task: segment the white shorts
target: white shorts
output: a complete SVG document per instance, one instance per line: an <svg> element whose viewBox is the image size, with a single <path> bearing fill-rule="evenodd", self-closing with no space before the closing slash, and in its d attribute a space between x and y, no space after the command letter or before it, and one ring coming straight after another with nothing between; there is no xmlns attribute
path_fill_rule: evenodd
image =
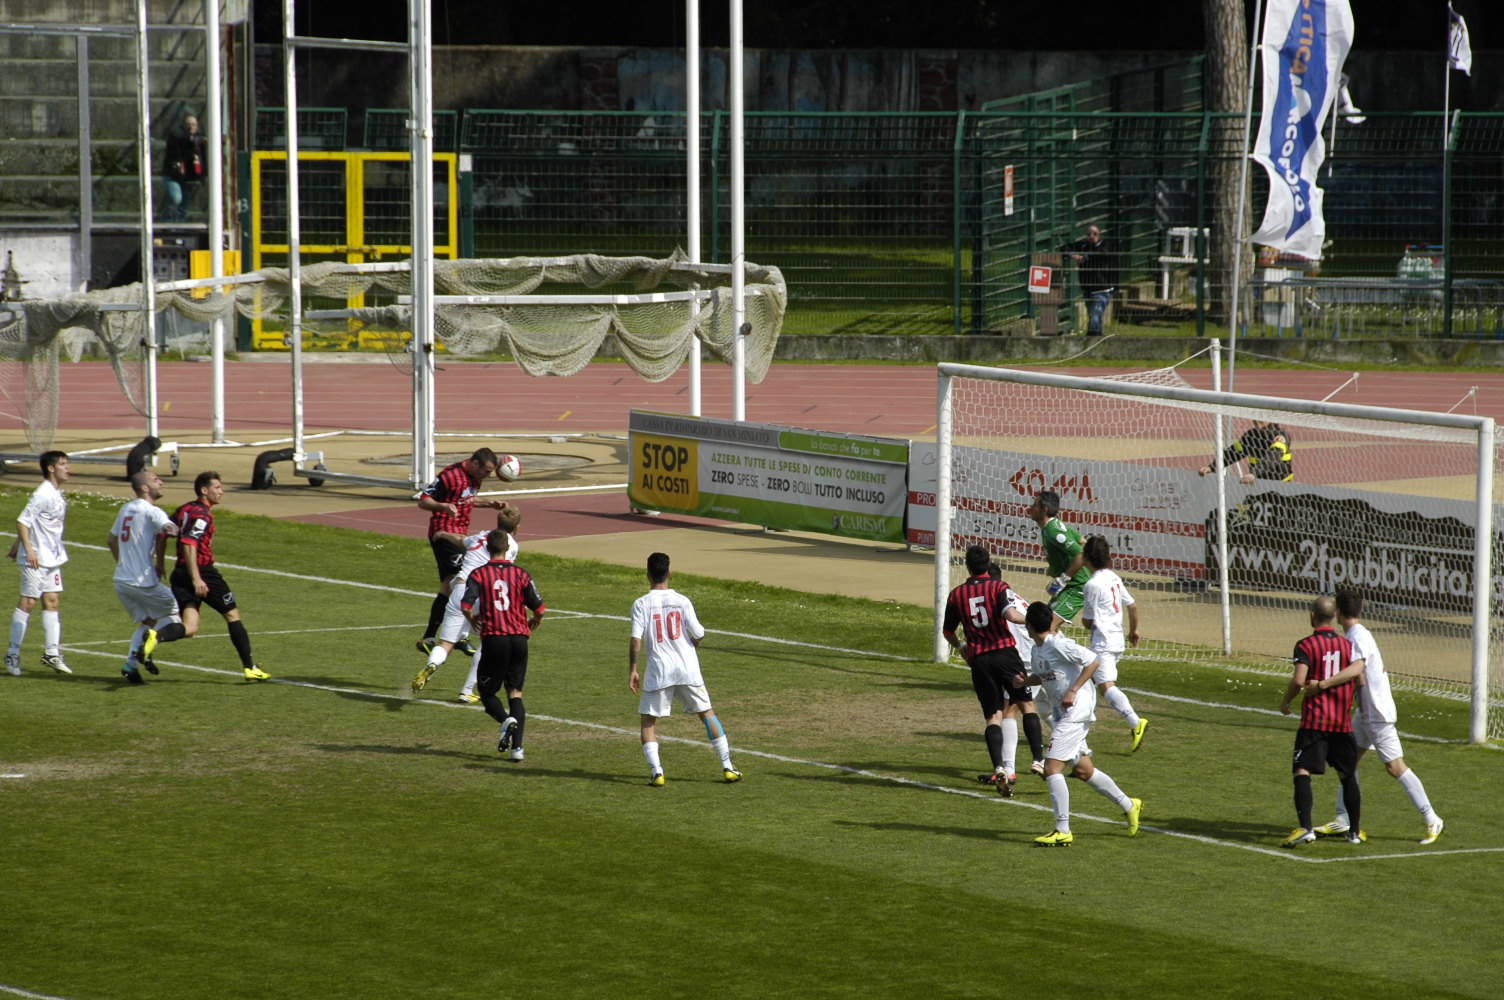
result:
<svg viewBox="0 0 1504 1000"><path fill-rule="evenodd" d="M1058 721L1054 725L1049 746L1046 754L1047 758L1072 764L1080 757L1091 753L1085 741L1090 727L1089 723L1080 722Z"/></svg>
<svg viewBox="0 0 1504 1000"><path fill-rule="evenodd" d="M149 618L159 621L178 616L179 609L171 588L160 582L150 587L144 587L116 581L115 586L117 595L129 618L136 623Z"/></svg>
<svg viewBox="0 0 1504 1000"><path fill-rule="evenodd" d="M1370 726L1364 720L1361 712L1353 717L1353 739L1360 750L1374 750L1385 764L1404 756L1395 723L1380 722Z"/></svg>
<svg viewBox="0 0 1504 1000"><path fill-rule="evenodd" d="M63 591L61 566L31 568L23 563L20 567L20 596L27 598L39 598L45 593L59 593Z"/></svg>
<svg viewBox="0 0 1504 1000"><path fill-rule="evenodd" d="M1098 666L1092 677L1093 681L1098 685L1109 682L1116 683L1118 679L1118 660L1123 655L1122 651L1106 651L1093 649L1099 661Z"/></svg>
<svg viewBox="0 0 1504 1000"><path fill-rule="evenodd" d="M639 714L660 718L671 715L674 701L678 702L684 712L695 713L709 711L712 707L708 691L704 685L675 685L642 693L639 703Z"/></svg>
<svg viewBox="0 0 1504 1000"><path fill-rule="evenodd" d="M455 643L469 630L469 622L465 619L461 606L461 602L465 588L462 580L451 592L447 601L441 625L436 637L438 640Z"/></svg>

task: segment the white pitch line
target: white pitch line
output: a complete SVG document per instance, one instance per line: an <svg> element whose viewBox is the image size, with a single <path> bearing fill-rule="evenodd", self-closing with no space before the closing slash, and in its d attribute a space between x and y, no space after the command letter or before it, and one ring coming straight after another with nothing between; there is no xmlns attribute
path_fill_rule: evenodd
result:
<svg viewBox="0 0 1504 1000"><path fill-rule="evenodd" d="M24 998L27 1000L67 1000L67 998L58 997L53 995L33 992L17 987L4 984L0 984L0 992Z"/></svg>
<svg viewBox="0 0 1504 1000"><path fill-rule="evenodd" d="M1020 807L1040 812L1052 812L1051 806L1012 799L1006 800L991 794L915 780L855 767L738 746L733 748L736 754L795 765L834 771L902 786L980 800L999 805ZM1330 861L1374 861L1442 853L1504 853L1504 848L1459 849L1447 852L1421 852L1326 859L1314 858L1287 850L1234 842L1143 824L1140 830L1217 847L1234 849L1302 863L1326 863ZM408 696L366 689L292 680L273 677L261 684L274 684L385 701L427 704L449 709L481 711L479 707L451 701ZM533 712L529 717L557 724L626 736L639 735L635 729ZM233 678L239 677L239 671L164 660L160 665ZM1113 826L1126 826L1125 820L1072 811L1071 818ZM665 735L659 741L698 746L703 744L698 739ZM90 650L63 647L86 655L105 656L114 655Z"/></svg>

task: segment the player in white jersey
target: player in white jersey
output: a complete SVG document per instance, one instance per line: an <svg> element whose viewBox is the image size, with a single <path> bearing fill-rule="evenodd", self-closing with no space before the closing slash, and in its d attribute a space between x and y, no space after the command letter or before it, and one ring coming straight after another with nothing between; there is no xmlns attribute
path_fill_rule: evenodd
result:
<svg viewBox="0 0 1504 1000"><path fill-rule="evenodd" d="M669 587L670 559L666 553L654 552L647 559L647 573L652 589L632 604L629 652L629 691L639 695L642 750L650 771L649 786L662 787L665 782L656 730L657 720L671 714L676 700L685 711L697 713L705 726L707 736L720 759L723 780L728 783L740 781L743 775L733 765L725 729L714 711L701 672L697 650L705 634L690 599ZM638 660L646 651L646 672L639 673Z"/></svg>
<svg viewBox="0 0 1504 1000"><path fill-rule="evenodd" d="M43 480L34 491L17 521L18 540L9 551L20 567L20 597L10 625L9 645L5 658L6 670L13 675L21 674L20 651L32 610L41 601L44 642L42 664L62 674L73 673L61 657L59 605L62 589L62 566L68 558L62 541L68 503L60 488L71 476L67 453L51 449L38 457Z"/></svg>
<svg viewBox="0 0 1504 1000"><path fill-rule="evenodd" d="M1083 624L1091 630L1090 648L1098 654L1099 664L1094 679L1107 703L1125 719L1130 729L1130 752L1139 750L1149 721L1137 715L1127 696L1117 685L1119 660L1129 643L1136 647L1139 641L1138 610L1133 596L1121 579L1111 568L1112 560L1109 546L1104 536L1094 535L1087 539L1083 551L1086 564L1094 571L1084 588ZM1125 616L1127 620L1125 645Z"/></svg>
<svg viewBox="0 0 1504 1000"><path fill-rule="evenodd" d="M175 522L157 504L164 492L162 481L154 470L142 469L129 477L135 498L121 507L108 536L107 545L116 562L113 580L118 597L127 614L137 627L131 638L128 656L120 671L131 684L144 684L139 668L143 667L151 674L159 673L151 654L159 643L175 641L186 636L176 599L170 587L162 581L167 538L179 534ZM168 622L159 629L155 626L164 620Z"/></svg>
<svg viewBox="0 0 1504 1000"><path fill-rule="evenodd" d="M1426 834L1418 843L1433 844L1443 832L1444 822L1431 805L1420 778L1406 764L1396 727L1397 711L1381 654L1372 633L1361 623L1362 597L1353 591L1339 591L1336 596L1338 618L1356 655L1364 660L1362 670L1365 683L1358 688L1355 700L1356 714L1352 731L1360 759L1370 749L1376 750L1388 773L1398 781L1423 819ZM1349 833L1350 821L1340 786L1336 794L1336 814L1333 821L1315 828L1317 835L1337 836ZM1335 677L1326 682L1328 687L1339 678Z"/></svg>
<svg viewBox="0 0 1504 1000"><path fill-rule="evenodd" d="M489 531L481 531L463 538L460 565L451 582L452 588L437 632L428 652L428 661L415 677L411 686L413 691L421 691L456 646L472 658L469 672L458 699L468 704L478 704L481 699L475 692L481 655L479 644L468 642L468 623L461 608L461 602L470 572L493 559L487 548ZM497 514L497 528L507 533L508 545L504 560L513 563L520 549L515 534L521 518L521 510L504 501Z"/></svg>
<svg viewBox="0 0 1504 1000"><path fill-rule="evenodd" d="M1040 846L1068 846L1074 840L1070 827L1069 790L1066 780L1066 769L1117 805L1126 813L1129 837L1138 833L1143 802L1127 796L1107 774L1094 766L1086 740L1094 715L1096 700L1092 677L1099 665L1099 656L1063 635L1051 632L1056 616L1049 605L1037 601L1029 606L1025 619L1035 644L1029 682L1042 684L1049 693L1055 706L1051 716L1053 730L1045 762L1045 776L1054 810L1055 830L1034 840Z"/></svg>

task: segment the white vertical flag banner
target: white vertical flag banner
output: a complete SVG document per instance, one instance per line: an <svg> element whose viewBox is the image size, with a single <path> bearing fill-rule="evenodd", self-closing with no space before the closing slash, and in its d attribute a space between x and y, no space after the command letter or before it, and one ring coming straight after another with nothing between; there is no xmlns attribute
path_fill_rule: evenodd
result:
<svg viewBox="0 0 1504 1000"><path fill-rule="evenodd" d="M1255 242L1311 260L1320 260L1325 234L1321 190L1315 181L1326 152L1321 130L1340 89L1343 65L1353 40L1354 22L1348 0L1269 0L1261 38L1263 105L1257 140L1250 156L1264 167L1269 177L1269 198L1261 228L1250 238Z"/></svg>
<svg viewBox="0 0 1504 1000"><path fill-rule="evenodd" d="M1472 60L1469 32L1465 20L1449 5L1449 22L1448 57L1450 66L1470 76Z"/></svg>

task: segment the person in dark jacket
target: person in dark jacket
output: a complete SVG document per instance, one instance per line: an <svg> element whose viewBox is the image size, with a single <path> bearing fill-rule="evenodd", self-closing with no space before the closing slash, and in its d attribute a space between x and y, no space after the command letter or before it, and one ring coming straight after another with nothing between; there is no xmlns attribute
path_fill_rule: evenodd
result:
<svg viewBox="0 0 1504 1000"><path fill-rule="evenodd" d="M164 216L168 221L180 221L185 218L187 205L192 202L198 186L204 179L207 168L205 138L199 130L198 118L190 114L167 137L164 161L164 186L166 197Z"/></svg>
<svg viewBox="0 0 1504 1000"><path fill-rule="evenodd" d="M1100 228L1093 224L1088 226L1084 238L1067 244L1061 248L1077 265L1078 280L1086 302L1088 314L1087 336L1100 336L1103 332L1103 320L1118 282L1118 270L1117 253L1102 237Z"/></svg>

